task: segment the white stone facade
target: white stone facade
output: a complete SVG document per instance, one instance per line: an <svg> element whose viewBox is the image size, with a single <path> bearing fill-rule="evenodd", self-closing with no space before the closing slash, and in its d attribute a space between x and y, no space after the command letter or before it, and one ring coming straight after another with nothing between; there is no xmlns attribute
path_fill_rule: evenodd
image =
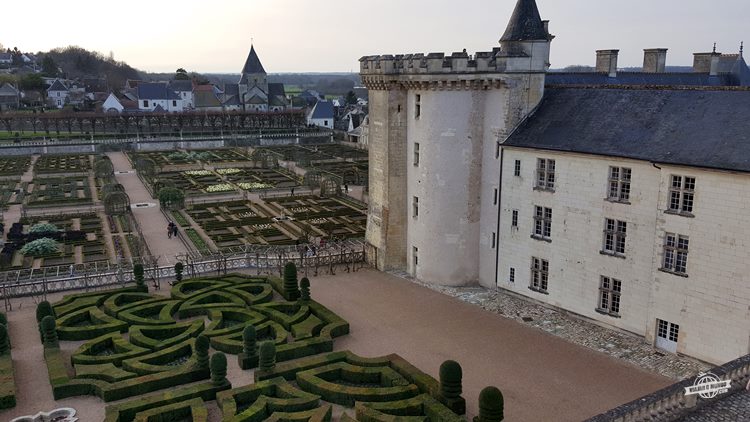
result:
<svg viewBox="0 0 750 422"><path fill-rule="evenodd" d="M500 197L500 232L498 286L502 288L642 336L657 345L657 319L679 325L675 351L713 363L723 363L750 352L750 257L748 253L750 216L742 210L750 209L750 175L655 164L648 162L609 157L504 147L502 185ZM667 211L672 175L695 178L693 213L689 216L671 214ZM685 236L688 240L686 277L663 271L665 233ZM628 203L607 201L610 166L630 169L632 173ZM602 276L621 281L620 308L617 317L598 311L600 298L600 280ZM624 254L617 256L604 254L605 219L627 222ZM555 192L535 189L538 158L555 160ZM549 241L533 239L535 205L552 209L551 234ZM549 261L547 294L530 289L532 256ZM518 226L513 228L513 210L518 210ZM520 176L515 176L516 160L520 160ZM510 268L514 269L514 282L510 282Z"/></svg>

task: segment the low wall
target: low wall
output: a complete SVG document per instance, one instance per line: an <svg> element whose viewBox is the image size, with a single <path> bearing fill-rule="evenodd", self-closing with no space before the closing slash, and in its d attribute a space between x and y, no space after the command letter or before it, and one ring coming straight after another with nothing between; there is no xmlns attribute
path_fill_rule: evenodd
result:
<svg viewBox="0 0 750 422"><path fill-rule="evenodd" d="M657 422L668 422L677 421L689 414L725 398L747 387L750 377L750 355L748 355L714 368L710 372L722 380L732 380L730 391L709 400L695 395L685 396L685 388L695 385L695 378L687 379L618 407L589 419L584 422L638 422L642 421Z"/></svg>

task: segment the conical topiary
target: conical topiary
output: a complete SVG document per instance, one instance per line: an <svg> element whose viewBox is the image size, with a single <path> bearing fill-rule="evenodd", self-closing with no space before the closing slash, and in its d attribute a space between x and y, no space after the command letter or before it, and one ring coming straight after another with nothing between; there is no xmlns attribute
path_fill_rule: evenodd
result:
<svg viewBox="0 0 750 422"><path fill-rule="evenodd" d="M441 364L439 371L440 387L440 394L447 399L454 399L459 398L462 392L462 369L459 363L452 360L448 360Z"/></svg>
<svg viewBox="0 0 750 422"><path fill-rule="evenodd" d="M50 315L43 317L41 324L43 335L44 347L59 347L58 339L56 329L56 325L55 318Z"/></svg>
<svg viewBox="0 0 750 422"><path fill-rule="evenodd" d="M245 356L252 356L257 353L256 334L255 328L252 324L248 324L244 329L242 334L243 340L243 352Z"/></svg>
<svg viewBox="0 0 750 422"><path fill-rule="evenodd" d="M202 334L196 338L195 343L195 353L198 366L202 368L207 368L209 365L209 349L210 343L209 338Z"/></svg>
<svg viewBox="0 0 750 422"><path fill-rule="evenodd" d="M210 361L211 381L216 386L224 385L227 381L226 377L227 373L227 360L225 354L221 352L217 352L212 356Z"/></svg>
<svg viewBox="0 0 750 422"><path fill-rule="evenodd" d="M41 323L45 316L49 316L56 317L54 309L48 301L43 301L38 304L36 311L36 318L38 325L40 335L40 339L44 340L43 332L42 328Z"/></svg>
<svg viewBox="0 0 750 422"><path fill-rule="evenodd" d="M295 263L289 262L284 266L283 289L283 294L287 300L295 300L299 298L299 293L297 275L297 269Z"/></svg>
<svg viewBox="0 0 750 422"><path fill-rule="evenodd" d="M181 282L182 280L182 276L184 268L184 264L181 262L177 262L174 267L176 284Z"/></svg>
<svg viewBox="0 0 750 422"><path fill-rule="evenodd" d="M10 344L8 332L7 328L5 324L0 324L0 356L7 355L10 351Z"/></svg>
<svg viewBox="0 0 750 422"><path fill-rule="evenodd" d="M275 366L276 360L276 350L275 343L271 341L265 341L260 344L259 349L259 369L263 371L268 371L272 370Z"/></svg>
<svg viewBox="0 0 750 422"><path fill-rule="evenodd" d="M305 277L300 280L300 299L305 302L310 301L310 282L308 278Z"/></svg>
<svg viewBox="0 0 750 422"><path fill-rule="evenodd" d="M145 285L144 276L144 268L142 264L138 263L133 266L133 274L136 285L138 288L143 289Z"/></svg>
<svg viewBox="0 0 750 422"><path fill-rule="evenodd" d="M486 387L480 392L479 399L479 416L474 418L474 422L501 422L504 418L504 399L502 393L498 388L490 386L491 387Z"/></svg>

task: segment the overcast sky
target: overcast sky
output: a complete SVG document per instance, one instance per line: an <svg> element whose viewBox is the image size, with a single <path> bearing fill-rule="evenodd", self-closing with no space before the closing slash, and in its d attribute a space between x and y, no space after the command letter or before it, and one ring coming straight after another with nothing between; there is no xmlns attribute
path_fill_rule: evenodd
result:
<svg viewBox="0 0 750 422"><path fill-rule="evenodd" d="M505 28L516 0L386 0L362 1L344 0L183 0L179 2L162 0L99 1L69 0L65 2L43 0L35 2L3 1L0 12L4 18L0 28L0 43L26 51L45 51L55 47L76 45L108 55L111 50L117 58L139 69L154 72L170 72L179 67L201 72L240 72L253 38L266 72L291 72L358 71L358 58L364 55L427 52L486 51L494 47ZM692 52L709 51L715 41L722 52L736 53L742 40L749 41L750 0L537 0L542 18L551 20L550 29L556 37L553 43L551 61L554 69L574 64L594 64L596 49L621 49L619 66L641 66L643 48L669 48L667 65L692 65Z"/></svg>

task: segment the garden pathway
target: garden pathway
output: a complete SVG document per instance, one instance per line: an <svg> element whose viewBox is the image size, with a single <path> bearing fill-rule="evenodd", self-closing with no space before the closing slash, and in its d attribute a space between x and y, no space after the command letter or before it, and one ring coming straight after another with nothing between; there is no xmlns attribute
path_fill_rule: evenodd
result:
<svg viewBox="0 0 750 422"><path fill-rule="evenodd" d="M153 199L123 152L107 153L113 164L118 183L123 185L131 200L131 204L144 203L156 203L156 207L133 208L133 215L140 225L145 241L154 257L161 257L158 262L162 265L176 262L174 255L188 253L184 244L177 238L168 238L166 232L168 222L158 205L158 201ZM129 172L119 174L116 172Z"/></svg>
<svg viewBox="0 0 750 422"><path fill-rule="evenodd" d="M505 397L506 421L579 421L672 384L673 380L646 371L609 356L572 343L536 329L386 273L370 270L362 270L354 273L312 278L311 296L350 322L351 334L335 340L335 350L350 350L363 356L371 357L397 353L425 372L437 378L440 364L447 359L457 360L463 367L463 389L469 417L477 414L479 393L486 385L494 385L501 389Z"/></svg>

